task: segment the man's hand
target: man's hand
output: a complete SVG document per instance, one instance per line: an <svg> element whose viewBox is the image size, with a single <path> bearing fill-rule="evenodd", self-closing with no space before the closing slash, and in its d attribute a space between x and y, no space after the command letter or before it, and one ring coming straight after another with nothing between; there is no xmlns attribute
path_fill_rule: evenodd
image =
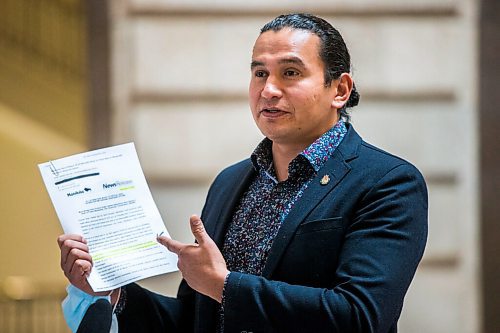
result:
<svg viewBox="0 0 500 333"><path fill-rule="evenodd" d="M64 234L59 236L57 240L61 253L61 267L65 275L71 284L90 295L99 296L105 296L110 294L110 291L100 292L94 292L88 282L87 279L92 269L93 264L86 241L81 235L69 234ZM116 302L117 293L112 293L112 305Z"/></svg>
<svg viewBox="0 0 500 333"><path fill-rule="evenodd" d="M185 244L167 237L163 236L158 237L158 241L170 251L178 255L178 267L187 283L195 290L203 294L212 298L220 303L222 299L222 295L225 279L229 272L227 269L225 261L218 247L206 232L201 219L194 214L190 219L191 230L198 244Z"/></svg>

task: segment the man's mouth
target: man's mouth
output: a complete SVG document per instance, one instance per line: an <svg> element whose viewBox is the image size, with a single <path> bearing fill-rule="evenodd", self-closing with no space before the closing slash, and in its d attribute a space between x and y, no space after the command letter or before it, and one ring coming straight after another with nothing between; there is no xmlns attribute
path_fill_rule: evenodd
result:
<svg viewBox="0 0 500 333"><path fill-rule="evenodd" d="M286 112L282 110L277 108L264 108L266 109L262 109L261 112L262 113L271 114L284 113Z"/></svg>

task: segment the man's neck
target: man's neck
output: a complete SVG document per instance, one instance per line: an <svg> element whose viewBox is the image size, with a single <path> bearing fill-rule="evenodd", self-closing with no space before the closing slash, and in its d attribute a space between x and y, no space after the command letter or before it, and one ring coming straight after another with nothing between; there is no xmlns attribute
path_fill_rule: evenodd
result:
<svg viewBox="0 0 500 333"><path fill-rule="evenodd" d="M288 167L291 161L314 142L319 137L316 137L304 142L286 143L278 143L273 140L272 149L272 154L274 167L278 181L285 181L288 177ZM338 117L335 122L331 126L332 127L339 121Z"/></svg>

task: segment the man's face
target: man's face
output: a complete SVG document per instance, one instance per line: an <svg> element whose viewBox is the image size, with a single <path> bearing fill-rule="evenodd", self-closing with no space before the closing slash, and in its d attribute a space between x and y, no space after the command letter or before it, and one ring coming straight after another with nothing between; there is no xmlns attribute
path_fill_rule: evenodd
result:
<svg viewBox="0 0 500 333"><path fill-rule="evenodd" d="M304 149L334 125L338 121L337 110L331 106L337 90L335 81L329 86L325 86L324 77L324 65L319 56L320 39L316 35L306 31L285 28L277 32L269 31L262 33L257 39L253 50L251 71L252 75L249 87L250 106L255 122L262 133L276 144L294 145Z"/></svg>

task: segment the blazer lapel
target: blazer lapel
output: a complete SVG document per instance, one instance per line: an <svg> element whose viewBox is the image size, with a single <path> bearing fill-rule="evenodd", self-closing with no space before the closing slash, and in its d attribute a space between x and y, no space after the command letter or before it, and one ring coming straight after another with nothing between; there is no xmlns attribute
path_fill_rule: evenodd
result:
<svg viewBox="0 0 500 333"><path fill-rule="evenodd" d="M291 240L297 228L304 220L307 216L321 201L328 193L332 191L335 187L351 169L348 163L348 161L356 157L361 139L350 125L348 132L341 143L332 156L320 170L315 178L311 181L301 197L295 204L283 222L270 250L265 266L262 273L264 277L269 278L276 267L288 244ZM322 180L327 175L331 180L326 184L322 184Z"/></svg>

